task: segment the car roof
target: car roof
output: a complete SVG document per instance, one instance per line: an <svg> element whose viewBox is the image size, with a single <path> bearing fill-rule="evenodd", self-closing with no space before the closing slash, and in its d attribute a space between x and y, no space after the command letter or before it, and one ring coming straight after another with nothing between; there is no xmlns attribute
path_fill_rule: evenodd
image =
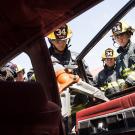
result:
<svg viewBox="0 0 135 135"><path fill-rule="evenodd" d="M32 41L41 36L45 36L56 28L65 23L69 21L80 14L96 5L103 0L74 0L76 1L70 0L28 0L30 1L22 0L15 0L11 1L5 0L0 2L0 64L4 63L13 57L18 53L22 51L22 48L24 48L29 45Z"/></svg>

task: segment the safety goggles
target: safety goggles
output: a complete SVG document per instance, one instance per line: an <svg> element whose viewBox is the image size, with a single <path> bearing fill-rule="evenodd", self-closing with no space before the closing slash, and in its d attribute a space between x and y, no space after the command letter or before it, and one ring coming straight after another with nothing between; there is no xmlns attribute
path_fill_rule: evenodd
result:
<svg viewBox="0 0 135 135"><path fill-rule="evenodd" d="M54 43L67 43L67 39L62 40L60 39L51 39L51 42Z"/></svg>
<svg viewBox="0 0 135 135"><path fill-rule="evenodd" d="M122 32L124 33L120 33L113 36L116 38L118 38L123 36L127 33L126 32Z"/></svg>
<svg viewBox="0 0 135 135"><path fill-rule="evenodd" d="M111 61L115 59L116 58L105 58L106 61Z"/></svg>

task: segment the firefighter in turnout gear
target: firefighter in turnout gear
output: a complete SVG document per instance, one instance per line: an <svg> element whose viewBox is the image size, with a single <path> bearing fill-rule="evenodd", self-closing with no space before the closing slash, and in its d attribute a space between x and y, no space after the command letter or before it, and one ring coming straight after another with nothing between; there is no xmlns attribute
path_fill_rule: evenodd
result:
<svg viewBox="0 0 135 135"><path fill-rule="evenodd" d="M55 68L55 69L59 68L59 64L63 66L66 70L68 72L70 72L70 69L66 68L69 66L73 66L76 67L72 70L74 75L75 74L80 75L79 72L77 65L75 62L75 60L78 55L78 53L70 51L69 48L69 44L72 36L72 32L70 28L66 23L65 25L64 25L57 29L53 32L48 35L47 37L50 44L50 49L49 47L50 54L52 61L53 65ZM86 107L82 105L86 105L86 104L88 101L88 97L82 94L77 94L74 99L73 104L75 106L80 106L80 103L84 108ZM94 85L93 84L93 78L90 72L89 71L88 67L85 63L84 65L90 84ZM72 118L74 119L76 117Z"/></svg>
<svg viewBox="0 0 135 135"><path fill-rule="evenodd" d="M69 44L72 36L72 32L70 28L67 24L66 24L62 26L53 32L48 35L47 37L51 46L50 47L49 49L51 57L53 64L58 63L64 66L69 65L76 65L75 60L78 55L78 53L74 52L69 50ZM86 64L84 64L87 76L88 76L89 81L93 86L93 79L91 73L90 74L89 69L86 63L84 62ZM73 70L79 75L79 71L77 69Z"/></svg>
<svg viewBox="0 0 135 135"><path fill-rule="evenodd" d="M117 65L119 75L120 77L125 79L126 82L129 87L135 85L135 43L131 42L131 35L132 37L134 30L135 32L135 29L134 29L126 23L122 21L119 22L118 21L112 29L112 34L113 34L112 36L114 40L119 46L118 50L117 51L120 55L118 56L116 61L118 66Z"/></svg>
<svg viewBox="0 0 135 135"><path fill-rule="evenodd" d="M106 96L111 95L109 94L113 94L122 90L125 85L125 81L123 79L119 79L117 74L116 65L116 59L117 55L115 51L113 49L109 48L105 50L102 55L102 59L104 68L103 70L99 72L95 78L95 82L97 86L100 90L104 91Z"/></svg>
<svg viewBox="0 0 135 135"><path fill-rule="evenodd" d="M35 69L31 68L30 69L27 73L27 77L28 81L33 82L37 81L36 80L34 72L34 70Z"/></svg>
<svg viewBox="0 0 135 135"><path fill-rule="evenodd" d="M17 78L16 76L15 81L25 81L25 76L24 78L25 70L25 69L19 65L18 64L16 70Z"/></svg>

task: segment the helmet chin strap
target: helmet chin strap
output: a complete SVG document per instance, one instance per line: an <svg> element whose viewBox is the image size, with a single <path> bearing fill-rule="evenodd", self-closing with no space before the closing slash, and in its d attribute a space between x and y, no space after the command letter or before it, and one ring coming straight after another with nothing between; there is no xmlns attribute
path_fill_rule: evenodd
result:
<svg viewBox="0 0 135 135"><path fill-rule="evenodd" d="M58 53L62 54L68 49L67 44L64 50L62 51L58 50L53 44L52 47L53 47L55 52Z"/></svg>
<svg viewBox="0 0 135 135"><path fill-rule="evenodd" d="M68 48L72 46L71 45L67 45Z"/></svg>
<svg viewBox="0 0 135 135"><path fill-rule="evenodd" d="M114 37L112 37L113 43L113 47L116 42Z"/></svg>
<svg viewBox="0 0 135 135"><path fill-rule="evenodd" d="M112 36L113 46L118 49L120 47L115 45L116 43L115 38L113 37Z"/></svg>

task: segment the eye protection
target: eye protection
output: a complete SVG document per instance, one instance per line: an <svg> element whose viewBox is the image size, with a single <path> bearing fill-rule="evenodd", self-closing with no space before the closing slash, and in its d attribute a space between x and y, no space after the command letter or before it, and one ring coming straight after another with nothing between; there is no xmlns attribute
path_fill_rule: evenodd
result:
<svg viewBox="0 0 135 135"><path fill-rule="evenodd" d="M57 39L56 39L49 40L53 43L57 43L56 44L62 43L67 44L68 42L68 40L67 39L63 40Z"/></svg>
<svg viewBox="0 0 135 135"><path fill-rule="evenodd" d="M125 32L123 33L122 33L114 35L114 38L118 38L125 35L127 33Z"/></svg>
<svg viewBox="0 0 135 135"><path fill-rule="evenodd" d="M105 60L107 61L111 61L115 59L113 58L106 58Z"/></svg>

